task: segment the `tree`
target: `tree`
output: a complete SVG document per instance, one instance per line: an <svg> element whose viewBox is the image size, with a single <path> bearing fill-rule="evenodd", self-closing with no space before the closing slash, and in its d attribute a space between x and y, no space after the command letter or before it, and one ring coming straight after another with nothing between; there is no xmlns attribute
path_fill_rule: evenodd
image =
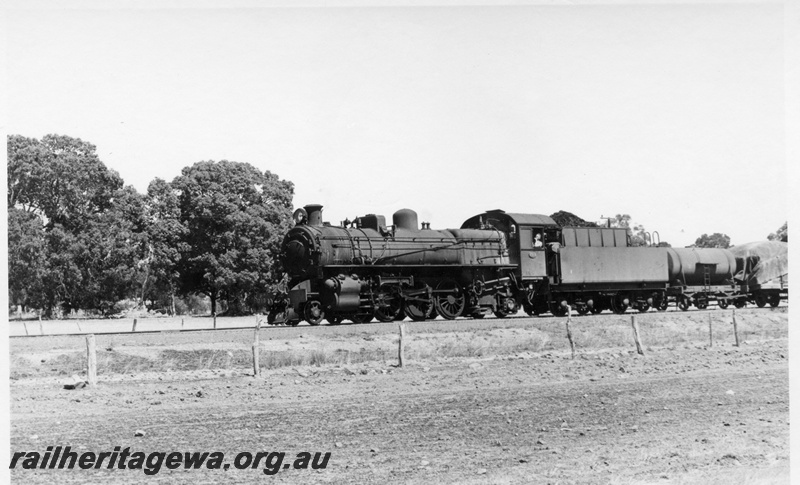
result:
<svg viewBox="0 0 800 485"><path fill-rule="evenodd" d="M613 218L609 219L610 227L623 228L629 228L630 226L631 216L627 214L618 214Z"/></svg>
<svg viewBox="0 0 800 485"><path fill-rule="evenodd" d="M597 227L596 223L587 221L569 212L562 210L550 215L550 218L554 220L558 225L563 226L586 227Z"/></svg>
<svg viewBox="0 0 800 485"><path fill-rule="evenodd" d="M8 162L9 248L10 254L20 255L22 264L13 263L14 280L24 282L25 292L20 291L21 282L9 290L12 301L42 309L48 317L59 304L66 312L75 309L99 310L105 314L113 312L117 302L132 295L139 277L135 264L141 257L143 239L142 198L133 188L123 186L122 180L116 172L107 169L95 154L95 146L80 139L57 135L46 135L41 141L12 134L7 140Z"/></svg>
<svg viewBox="0 0 800 485"><path fill-rule="evenodd" d="M146 235L144 229L144 198L129 186L117 191L111 199L108 209L89 218L81 231L77 234L72 249L73 260L81 270L82 284L74 296L74 304L76 308L99 310L105 315L116 313L118 301L129 298L136 298L143 272L139 263L144 258Z"/></svg>
<svg viewBox="0 0 800 485"><path fill-rule="evenodd" d="M174 297L179 287L179 278L178 267L182 254L189 251L183 241L187 234L187 230L181 222L181 214L177 192L164 180L157 178L148 185L146 208L147 256L142 262L145 272L145 280L142 286L142 298L157 302L160 308L168 307L170 315L175 313Z"/></svg>
<svg viewBox="0 0 800 485"><path fill-rule="evenodd" d="M279 278L277 259L283 234L291 227L293 184L267 171L262 173L250 164L222 160L218 162L204 161L183 169L182 175L173 180L171 186L177 192L180 220L186 231L183 241L185 250L179 264L181 291L205 293L211 300L212 314L216 314L218 300L224 297L232 314L245 312L245 305L266 298L266 293L273 288Z"/></svg>
<svg viewBox="0 0 800 485"><path fill-rule="evenodd" d="M16 135L10 135L7 142L8 158L8 205L42 216L47 229L59 223L68 231L80 230L91 215L107 210L116 191L122 188L124 182L115 171L108 170L95 153L95 146L76 138L58 135L45 135L41 141Z"/></svg>
<svg viewBox="0 0 800 485"><path fill-rule="evenodd" d="M637 247L646 245L650 242L650 238L643 225L639 224L635 224L631 229L631 216L627 214L617 214L615 217L610 219L610 227L629 229L629 233L631 237L631 246Z"/></svg>
<svg viewBox="0 0 800 485"><path fill-rule="evenodd" d="M42 298L42 284L47 267L47 251L44 228L41 218L34 214L12 206L8 208L8 269L9 303L13 305L19 305L24 308L29 306L41 308Z"/></svg>
<svg viewBox="0 0 800 485"><path fill-rule="evenodd" d="M721 233L714 233L710 235L704 234L696 239L694 246L700 248L721 248L725 249L730 247L730 237Z"/></svg>
<svg viewBox="0 0 800 485"><path fill-rule="evenodd" d="M769 234L767 238L772 241L779 241L788 243L788 220L774 233Z"/></svg>

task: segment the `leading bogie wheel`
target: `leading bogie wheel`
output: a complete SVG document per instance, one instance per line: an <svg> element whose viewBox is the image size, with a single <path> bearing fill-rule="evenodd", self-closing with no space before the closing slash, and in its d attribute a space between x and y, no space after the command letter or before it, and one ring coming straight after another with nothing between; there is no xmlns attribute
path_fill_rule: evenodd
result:
<svg viewBox="0 0 800 485"><path fill-rule="evenodd" d="M352 322L357 324L368 323L372 321L374 315L370 313L362 312L350 315L349 318Z"/></svg>
<svg viewBox="0 0 800 485"><path fill-rule="evenodd" d="M756 294L754 299L756 304L759 308L763 308L767 303L767 295L762 293L757 293L759 294Z"/></svg>
<svg viewBox="0 0 800 485"><path fill-rule="evenodd" d="M683 311L688 311L691 303L689 298L684 296L682 296L678 298L677 303L678 308L682 310Z"/></svg>
<svg viewBox="0 0 800 485"><path fill-rule="evenodd" d="M325 317L325 313L320 302L316 300L311 300L306 303L303 310L304 318L309 324L315 326L320 324Z"/></svg>

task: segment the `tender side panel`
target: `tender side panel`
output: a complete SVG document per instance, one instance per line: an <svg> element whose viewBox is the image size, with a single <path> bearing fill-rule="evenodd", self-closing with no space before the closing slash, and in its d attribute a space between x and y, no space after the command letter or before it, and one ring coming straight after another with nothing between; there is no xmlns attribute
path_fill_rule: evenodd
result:
<svg viewBox="0 0 800 485"><path fill-rule="evenodd" d="M669 280L668 263L665 253L659 251L654 251L648 248L561 247L560 251L561 269L561 284L646 283L656 282L665 283Z"/></svg>
<svg viewBox="0 0 800 485"><path fill-rule="evenodd" d="M564 246L575 247L627 247L627 229L621 228L602 228L580 227L562 227L562 240Z"/></svg>

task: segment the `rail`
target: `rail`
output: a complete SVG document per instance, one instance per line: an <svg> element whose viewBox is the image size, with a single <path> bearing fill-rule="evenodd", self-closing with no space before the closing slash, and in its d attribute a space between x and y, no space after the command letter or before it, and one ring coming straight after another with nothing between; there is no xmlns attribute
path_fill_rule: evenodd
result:
<svg viewBox="0 0 800 485"><path fill-rule="evenodd" d="M131 319L114 322L95 320L87 325L87 321L67 320L43 321L41 328L38 321L9 321L9 338L14 339L27 338L84 336L90 334L100 335L167 334L219 331L252 330L259 324L255 320L252 325L230 325L230 322L218 324L216 328L211 327L212 323L209 319L197 319L208 322L208 326L198 327L195 319L194 325L174 328L174 325L152 329L141 329L142 325L162 324L165 322L155 319L141 319L139 327L134 331L131 326ZM43 332L44 328L59 325L73 324L77 325L83 322L86 328L81 327L78 332L61 331L57 332ZM531 317L521 312L516 315L509 315L503 320L516 319L557 319L562 318L557 316L545 316ZM750 306L745 309L737 309L737 311L771 311L787 309L789 305L784 300L778 308L762 308ZM281 325L263 325L263 316L258 316L262 321L261 329L272 328L298 328L302 330L313 328L309 326L297 327L285 327ZM613 313L605 313L597 315L585 315L576 318L589 318L621 316ZM703 310L691 308L688 312L717 312L722 310L715 307ZM389 325L394 323L374 322L346 324L348 325ZM645 315L649 313L657 315L667 313L652 311L642 314L631 311L622 315ZM675 307L671 307L667 312L688 313ZM24 329L16 328L25 325L29 328L27 335ZM115 330L105 330L110 325L115 325ZM128 330L117 329L122 325L126 326Z"/></svg>

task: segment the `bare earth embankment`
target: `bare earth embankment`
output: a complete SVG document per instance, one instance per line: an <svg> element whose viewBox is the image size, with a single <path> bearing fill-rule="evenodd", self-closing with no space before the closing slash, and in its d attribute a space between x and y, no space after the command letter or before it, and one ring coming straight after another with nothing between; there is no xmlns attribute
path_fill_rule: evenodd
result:
<svg viewBox="0 0 800 485"><path fill-rule="evenodd" d="M11 451L44 451L47 446L71 446L75 451L110 452L117 446L143 452L223 451L231 463L237 452L285 451L289 462L299 451L332 452L326 470L283 470L269 477L260 468L244 470L162 470L149 477L140 470L12 470L12 479L19 483L250 483L264 481L322 483L789 483L788 311L777 309L736 311L742 345L735 348L729 311L649 313L637 316L647 355L635 354L629 316L604 315L572 319L578 353L572 360L562 318L406 323L408 367L396 368L397 324L328 327L269 328L261 330L262 377L252 378L251 357L252 330L97 337L100 384L96 389L64 390L61 382L82 368L86 345L82 337L46 337L11 340ZM709 347L709 313L712 319L713 345Z"/></svg>

